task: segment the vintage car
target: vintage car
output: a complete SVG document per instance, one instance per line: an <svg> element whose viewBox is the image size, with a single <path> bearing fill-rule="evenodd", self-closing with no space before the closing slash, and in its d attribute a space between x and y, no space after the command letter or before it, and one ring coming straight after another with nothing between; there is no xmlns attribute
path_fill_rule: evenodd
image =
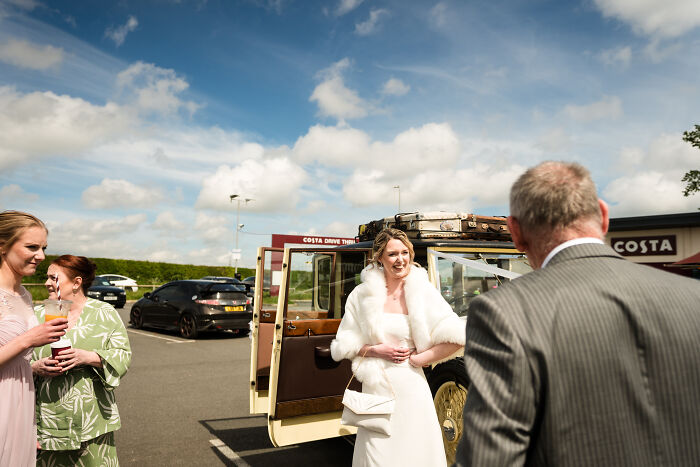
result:
<svg viewBox="0 0 700 467"><path fill-rule="evenodd" d="M259 248L256 281L252 331L250 378L250 413L267 415L269 436L275 447L356 433L355 428L340 425L342 395L351 376L350 361L335 362L330 356L330 346L342 317L347 297L359 282L360 273L370 259L372 242L369 240L335 248ZM509 241L454 238L413 239L417 262L427 269L430 279L438 290L451 292L443 295L458 315L465 316L470 299L530 270L527 260ZM426 369L426 376L434 397L435 406L442 429L448 465L453 462L457 444L462 434L462 413L469 384L460 353L450 360ZM261 282L263 278L272 285L264 292ZM360 385L353 381L352 388L359 390Z"/></svg>

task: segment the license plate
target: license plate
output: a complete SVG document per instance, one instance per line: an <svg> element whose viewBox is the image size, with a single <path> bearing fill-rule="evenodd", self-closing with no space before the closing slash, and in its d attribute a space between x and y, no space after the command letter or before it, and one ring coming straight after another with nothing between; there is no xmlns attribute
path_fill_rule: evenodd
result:
<svg viewBox="0 0 700 467"><path fill-rule="evenodd" d="M245 306L225 306L225 310L226 312L230 312L245 311Z"/></svg>
<svg viewBox="0 0 700 467"><path fill-rule="evenodd" d="M104 299L107 300L117 300L117 297L115 296L105 296Z"/></svg>

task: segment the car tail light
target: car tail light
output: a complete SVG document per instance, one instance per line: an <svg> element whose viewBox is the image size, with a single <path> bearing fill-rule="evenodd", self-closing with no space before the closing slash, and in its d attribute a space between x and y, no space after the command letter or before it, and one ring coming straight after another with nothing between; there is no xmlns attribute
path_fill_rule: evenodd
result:
<svg viewBox="0 0 700 467"><path fill-rule="evenodd" d="M252 304L252 300L251 297L247 297L246 301L246 305L250 305Z"/></svg>
<svg viewBox="0 0 700 467"><path fill-rule="evenodd" d="M219 300L217 299L199 299L194 301L196 303L208 305L219 305L221 304Z"/></svg>

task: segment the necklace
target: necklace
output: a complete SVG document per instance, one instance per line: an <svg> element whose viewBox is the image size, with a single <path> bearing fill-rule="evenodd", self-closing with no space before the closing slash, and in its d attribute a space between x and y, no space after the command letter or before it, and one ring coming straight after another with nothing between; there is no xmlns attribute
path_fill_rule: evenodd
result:
<svg viewBox="0 0 700 467"><path fill-rule="evenodd" d="M387 286L387 296L392 298L395 301L399 301L403 293L403 289L400 285L395 292L391 293L389 291Z"/></svg>

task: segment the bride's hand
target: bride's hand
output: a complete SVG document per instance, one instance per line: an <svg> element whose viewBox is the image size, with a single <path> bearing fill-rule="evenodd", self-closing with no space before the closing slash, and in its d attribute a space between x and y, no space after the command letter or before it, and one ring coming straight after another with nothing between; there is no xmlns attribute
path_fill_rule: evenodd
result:
<svg viewBox="0 0 700 467"><path fill-rule="evenodd" d="M395 346L383 343L371 346L372 352L372 356L381 358L396 363L401 363L407 359L408 359L411 354L411 350L408 348Z"/></svg>

